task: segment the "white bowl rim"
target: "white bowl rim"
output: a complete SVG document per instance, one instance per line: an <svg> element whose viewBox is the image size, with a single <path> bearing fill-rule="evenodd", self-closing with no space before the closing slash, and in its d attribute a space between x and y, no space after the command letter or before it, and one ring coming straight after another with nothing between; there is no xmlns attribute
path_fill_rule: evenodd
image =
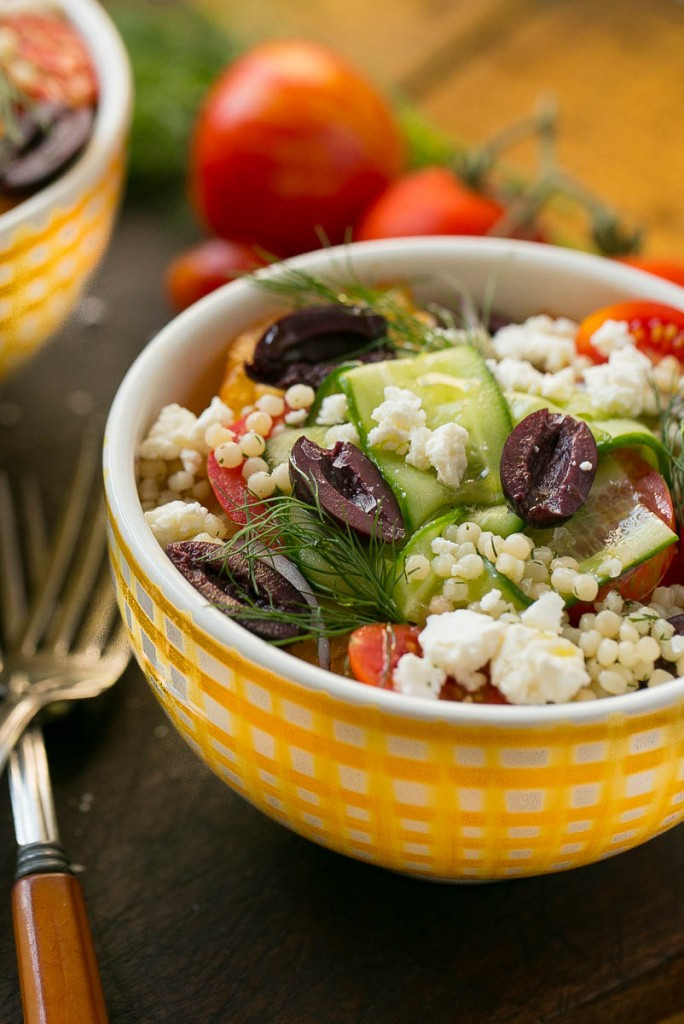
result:
<svg viewBox="0 0 684 1024"><path fill-rule="evenodd" d="M145 398L145 382L159 372L167 347L179 349L214 316L216 311L255 287L246 279L227 284L178 315L149 342L131 366L117 392L107 422L104 448L105 488L114 519L126 543L140 563L143 571L173 605L190 613L195 624L228 649L235 648L246 658L288 680L355 705L373 708L398 717L500 728L542 726L546 727L602 721L617 716L638 715L676 703L684 698L684 677L657 687L592 701L539 705L492 705L429 700L372 687L322 669L261 640L208 604L172 564L147 527L137 494L133 460L133 429L129 410ZM317 272L336 261L367 255L375 259L398 254L398 248L415 255L419 266L421 255L490 253L495 256L521 255L531 266L550 263L568 271L591 270L604 283L631 287L635 295L684 309L684 289L628 266L587 253L531 242L453 236L371 241L307 253L271 267L266 273L277 274L281 267Z"/></svg>
<svg viewBox="0 0 684 1024"><path fill-rule="evenodd" d="M59 0L59 8L75 26L87 46L94 64L100 85L100 96L91 137L82 153L70 168L50 183L0 215L0 237L11 234L18 228L32 222L41 222L52 210L66 204L70 195L80 192L111 158L128 126L131 117L133 90L131 69L127 53L115 25L97 0Z"/></svg>

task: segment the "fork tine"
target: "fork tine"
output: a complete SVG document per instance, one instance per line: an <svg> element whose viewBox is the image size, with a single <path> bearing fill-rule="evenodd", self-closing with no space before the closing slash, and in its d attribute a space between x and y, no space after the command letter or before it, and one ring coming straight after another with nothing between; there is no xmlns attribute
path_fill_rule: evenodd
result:
<svg viewBox="0 0 684 1024"><path fill-rule="evenodd" d="M43 584L30 611L28 621L22 635L20 647L22 654L30 657L35 652L52 613L80 535L85 510L89 500L98 459L99 445L97 431L89 429L84 432L76 469L65 509L59 525L50 563Z"/></svg>
<svg viewBox="0 0 684 1024"><path fill-rule="evenodd" d="M100 579L92 596L91 608L84 622L79 635L79 647L89 654L94 654L102 650L111 632L112 624L117 613L116 606L116 597L111 579L108 573Z"/></svg>
<svg viewBox="0 0 684 1024"><path fill-rule="evenodd" d="M44 577L49 555L48 531L44 511L39 480L33 476L22 477L20 484L22 503L22 510L26 531L27 542L26 546L29 578L33 589L37 590Z"/></svg>
<svg viewBox="0 0 684 1024"><path fill-rule="evenodd" d="M23 581L23 574L16 517L8 479L4 471L0 476L0 613L2 617L2 630L7 647L18 637L26 615L27 599Z"/></svg>
<svg viewBox="0 0 684 1024"><path fill-rule="evenodd" d="M52 646L56 653L64 653L68 651L86 604L91 600L93 588L102 566L106 540L104 507L101 502L95 514L90 534L79 552L77 560L70 574L67 586L62 596L61 605L58 614L54 616L46 635L45 642L47 646Z"/></svg>

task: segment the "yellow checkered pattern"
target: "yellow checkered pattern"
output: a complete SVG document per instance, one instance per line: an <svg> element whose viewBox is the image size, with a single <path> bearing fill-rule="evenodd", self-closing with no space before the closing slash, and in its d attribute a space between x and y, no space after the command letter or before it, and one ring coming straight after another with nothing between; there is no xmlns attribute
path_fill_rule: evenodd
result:
<svg viewBox="0 0 684 1024"><path fill-rule="evenodd" d="M69 207L49 209L44 223L37 225L20 225L5 244L0 244L0 379L28 357L59 328L71 310L88 277L100 260L108 241L123 180L123 155L119 154L102 172L89 190L80 194Z"/></svg>
<svg viewBox="0 0 684 1024"><path fill-rule="evenodd" d="M656 712L611 716L595 724L562 723L546 727L502 727L408 719L371 707L360 707L285 679L245 659L237 649L226 649L197 627L188 614L173 606L143 573L110 517L110 552L120 608L141 667L167 713L187 742L228 785L270 816L312 840L353 857L411 874L453 880L488 880L568 869L619 853L663 832L684 819L684 699Z"/></svg>

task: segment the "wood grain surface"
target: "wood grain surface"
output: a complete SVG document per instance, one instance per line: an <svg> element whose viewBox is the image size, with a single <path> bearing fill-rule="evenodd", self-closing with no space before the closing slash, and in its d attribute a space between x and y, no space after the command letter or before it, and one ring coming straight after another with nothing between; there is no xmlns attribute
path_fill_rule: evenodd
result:
<svg viewBox="0 0 684 1024"><path fill-rule="evenodd" d="M433 1024L684 1024L684 829L675 830L632 852L571 873L485 886L444 886L411 880L343 858L306 842L259 814L209 773L168 725L135 665L110 693L46 727L62 839L81 873L111 1024L412 1024L426 1018ZM402 88L443 128L475 140L530 105L544 88L557 91L564 117L562 155L595 186L651 223L653 251L684 254L682 189L684 6L673 1L590 0L394 0L264 0L249 4L198 0L249 38L306 32L339 46L387 88ZM160 288L164 266L181 244L161 216L127 209L109 255L80 312L38 360L0 388L0 463L14 475L29 470L41 474L53 509L59 502L86 413L102 419L129 362L170 316ZM0 941L0 1022L18 1022L21 1013L9 908L15 856L9 802L3 787L0 804L0 884L5 894Z"/></svg>
<svg viewBox="0 0 684 1024"><path fill-rule="evenodd" d="M215 0L194 0L232 34L250 41L281 35L304 35L337 47L385 89L408 97L438 126L458 139L477 144L507 123L534 109L541 96L554 95L560 110L560 154L564 166L646 230L649 253L684 257L684 135L681 130L684 95L684 5L678 0L420 0L377 0L372 5L358 0L267 0L247 5ZM535 159L531 145L510 152L512 165L531 172Z"/></svg>

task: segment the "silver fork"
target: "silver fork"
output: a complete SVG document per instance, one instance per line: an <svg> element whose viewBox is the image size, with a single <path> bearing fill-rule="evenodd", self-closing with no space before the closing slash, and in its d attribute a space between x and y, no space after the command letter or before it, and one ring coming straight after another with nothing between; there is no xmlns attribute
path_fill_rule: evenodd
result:
<svg viewBox="0 0 684 1024"><path fill-rule="evenodd" d="M52 553L48 549L37 482L25 481L22 524L26 529L29 578L36 595L29 611L22 578L19 536L8 481L0 475L0 550L3 634L11 649L0 678L7 678L11 712L26 704L32 714L56 694L65 699L99 693L118 678L130 655L118 630L114 642L105 646L114 612L113 588L107 576L98 582L104 548L103 518L99 513L71 573L68 568L79 538L99 455L96 437L86 435L71 490ZM36 724L23 735L10 757L10 787L19 849L13 899L13 910L24 1014L27 1024L73 1020L83 1024L106 1024L106 1011L82 895L59 841L42 731ZM80 635L85 638L78 655L68 653L88 599L93 602ZM77 677L75 688L56 673L74 665ZM39 687L39 699L26 703L34 686ZM11 714L7 717L16 723L27 719ZM92 668L91 686L83 673Z"/></svg>
<svg viewBox="0 0 684 1024"><path fill-rule="evenodd" d="M70 493L47 564L47 570L27 613L17 529L8 479L0 474L0 594L4 616L4 633L9 642L0 678L8 693L0 709L0 773L19 738L36 714L49 703L98 696L119 678L131 655L123 623L110 635L112 621L116 613L114 592L109 577L101 574L106 539L104 509L100 498L89 529L84 528L84 519L88 513L94 477L99 461L99 446L96 434L88 432L84 438ZM30 553L34 540L37 546L44 531L39 521L41 514L34 486L24 503ZM72 646L78 635L78 647Z"/></svg>

